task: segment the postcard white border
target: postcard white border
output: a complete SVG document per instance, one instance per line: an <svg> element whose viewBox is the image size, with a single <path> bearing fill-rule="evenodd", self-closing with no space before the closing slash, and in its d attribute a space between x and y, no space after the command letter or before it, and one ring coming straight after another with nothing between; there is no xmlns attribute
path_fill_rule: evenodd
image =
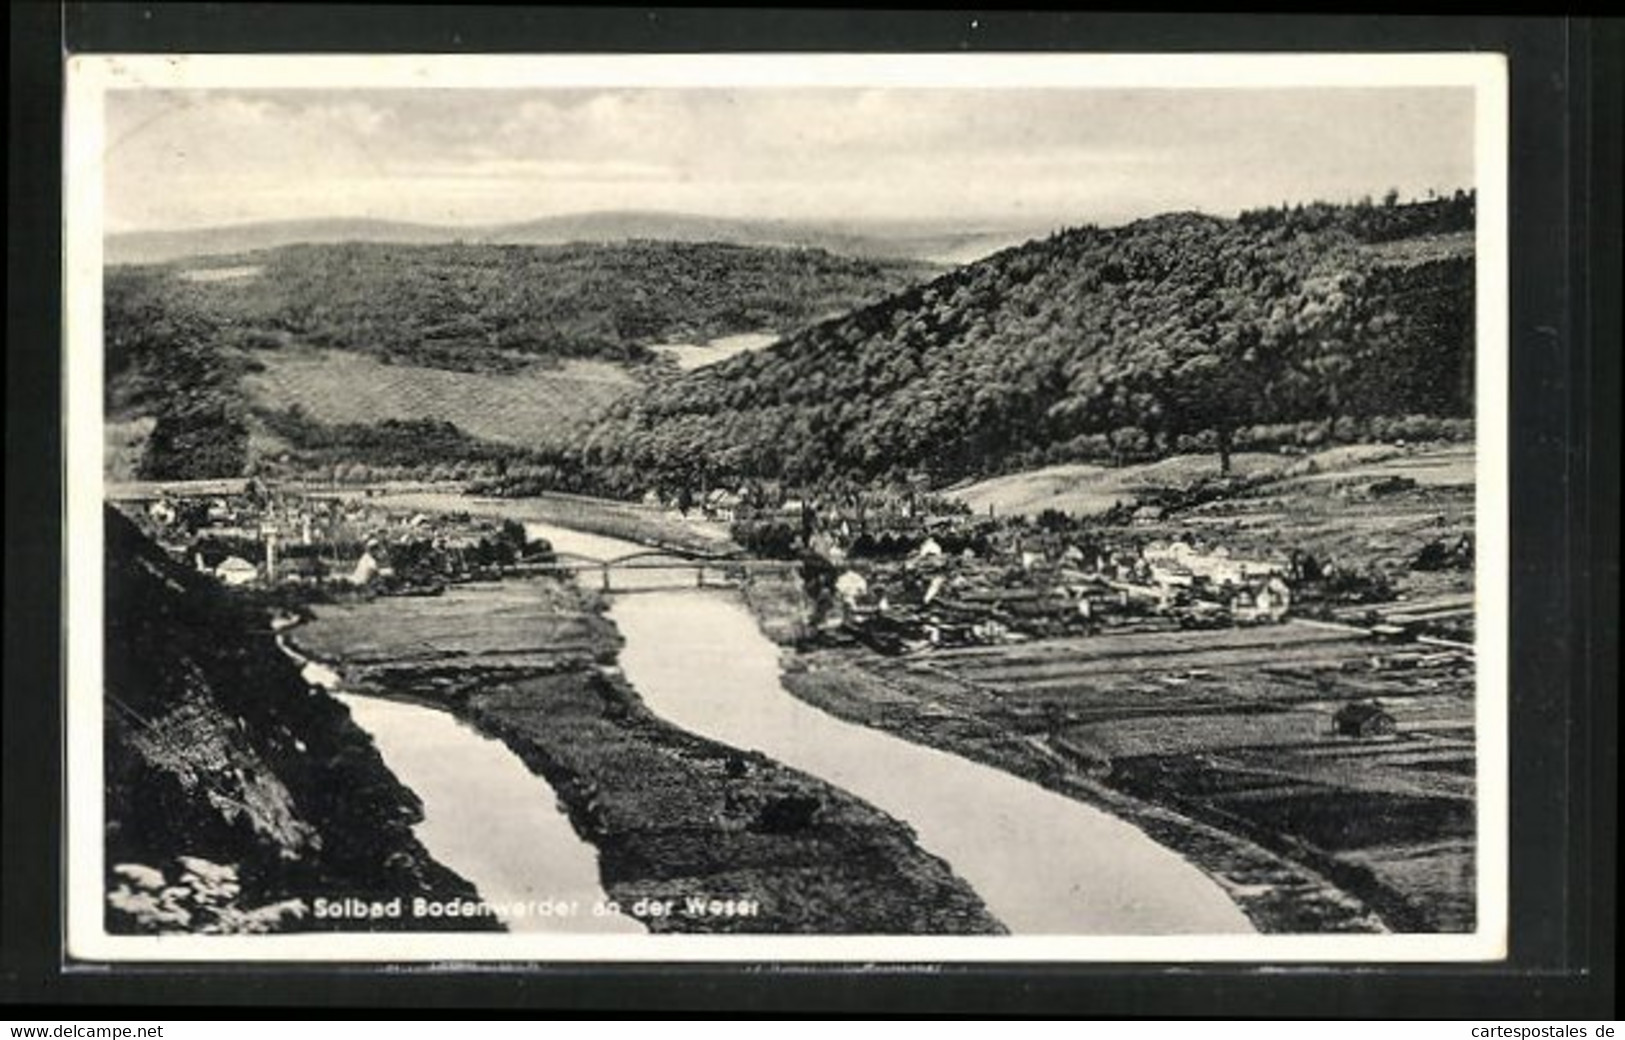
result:
<svg viewBox="0 0 1625 1040"><path fill-rule="evenodd" d="M1505 958L1508 899L1507 679L1509 622L1507 73L1500 54L1091 55L1046 53L974 55L799 54L528 56L79 55L68 59L65 131L65 488L66 955L77 961L270 962L306 961L427 962L450 966L496 962L652 961L657 962L1413 962L1491 961ZM865 937L344 934L217 937L108 935L103 928L102 569L102 206L105 93L125 89L704 87L1090 88L1470 87L1476 95L1477 299L1477 930L1453 935Z"/></svg>

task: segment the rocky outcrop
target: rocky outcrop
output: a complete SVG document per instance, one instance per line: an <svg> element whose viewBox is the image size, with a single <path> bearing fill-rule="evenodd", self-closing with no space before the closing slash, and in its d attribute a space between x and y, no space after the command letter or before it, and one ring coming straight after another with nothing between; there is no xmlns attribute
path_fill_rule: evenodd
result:
<svg viewBox="0 0 1625 1040"><path fill-rule="evenodd" d="M472 886L430 858L411 830L422 814L416 796L398 782L342 704L302 680L295 663L279 652L259 607L170 559L121 514L107 510L104 727L107 926L112 932L326 930L356 926L353 921L315 914L316 901L473 898ZM366 922L366 928L435 927L409 918Z"/></svg>

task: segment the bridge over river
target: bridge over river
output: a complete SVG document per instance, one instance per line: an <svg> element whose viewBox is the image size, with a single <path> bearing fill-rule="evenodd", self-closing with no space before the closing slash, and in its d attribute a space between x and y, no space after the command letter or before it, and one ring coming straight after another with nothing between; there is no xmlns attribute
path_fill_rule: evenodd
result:
<svg viewBox="0 0 1625 1040"><path fill-rule="evenodd" d="M799 566L799 562L730 556L710 556L671 550L649 549L609 558L601 558L564 551L556 551L554 562L537 567L542 571L573 573L580 577L597 576L598 586L604 592L624 593L690 587L735 587L749 575L764 573L793 573Z"/></svg>

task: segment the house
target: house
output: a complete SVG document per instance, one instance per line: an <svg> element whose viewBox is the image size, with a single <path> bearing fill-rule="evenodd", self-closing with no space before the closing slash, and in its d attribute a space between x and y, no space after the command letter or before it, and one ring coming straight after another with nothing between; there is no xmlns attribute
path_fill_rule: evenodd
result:
<svg viewBox="0 0 1625 1040"><path fill-rule="evenodd" d="M1255 581L1243 587L1232 600L1231 607L1232 615L1238 622L1249 623L1278 622L1285 617L1291 602L1290 588L1280 577L1272 576L1261 581Z"/></svg>
<svg viewBox="0 0 1625 1040"><path fill-rule="evenodd" d="M359 585L367 585L378 575L380 570L379 565L371 550L370 543L358 559L355 567L349 579L352 584Z"/></svg>
<svg viewBox="0 0 1625 1040"><path fill-rule="evenodd" d="M258 579L259 573L256 566L240 557L230 555L214 569L214 575L223 583L230 586L239 586L252 583Z"/></svg>
<svg viewBox="0 0 1625 1040"><path fill-rule="evenodd" d="M943 648L975 645L976 637L972 623L943 620L933 620L925 623L924 630L930 646Z"/></svg>
<svg viewBox="0 0 1625 1040"><path fill-rule="evenodd" d="M942 576L938 575L932 577L926 589L923 594L921 602L927 605L931 604L942 592L946 584L945 580Z"/></svg>
<svg viewBox="0 0 1625 1040"><path fill-rule="evenodd" d="M927 537L917 550L917 556L922 559L940 559L943 555L943 550L939 542L933 537Z"/></svg>
<svg viewBox="0 0 1625 1040"><path fill-rule="evenodd" d="M977 640L986 643L994 643L1007 641L1012 636L1009 626L998 620L989 618L974 623L972 627L972 633Z"/></svg>
<svg viewBox="0 0 1625 1040"><path fill-rule="evenodd" d="M867 580L860 574L855 571L849 570L843 573L836 579L835 590L838 596L849 605L855 605L861 597L867 595L869 588Z"/></svg>
<svg viewBox="0 0 1625 1040"><path fill-rule="evenodd" d="M847 558L847 552L834 538L825 532L820 531L815 533L809 541L809 550L834 564L839 564L845 562Z"/></svg>
<svg viewBox="0 0 1625 1040"><path fill-rule="evenodd" d="M733 522L742 500L739 495L725 489L718 488L710 492L704 500L704 509L709 518L724 522Z"/></svg>
<svg viewBox="0 0 1625 1040"><path fill-rule="evenodd" d="M1215 588L1248 588L1255 593L1261 584L1286 573L1286 565L1267 561L1233 558L1227 548L1220 546L1208 551L1199 550L1183 541L1169 543L1153 542L1143 550L1143 560L1149 567L1153 581L1161 585L1192 586L1199 580ZM1284 582L1276 581L1270 588L1270 599L1290 596Z"/></svg>
<svg viewBox="0 0 1625 1040"><path fill-rule="evenodd" d="M1360 738L1369 738L1394 735L1397 730L1396 720L1375 701L1348 703L1333 716L1334 729L1339 735Z"/></svg>

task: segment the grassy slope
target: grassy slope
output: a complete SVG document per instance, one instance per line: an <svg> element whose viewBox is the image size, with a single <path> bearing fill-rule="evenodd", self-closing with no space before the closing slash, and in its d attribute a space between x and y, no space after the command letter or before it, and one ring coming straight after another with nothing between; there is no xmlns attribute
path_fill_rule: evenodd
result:
<svg viewBox="0 0 1625 1040"><path fill-rule="evenodd" d="M1216 455L1178 455L1150 463L1111 467L1082 464L1064 464L1000 476L950 489L945 493L983 514L991 507L996 515L1035 515L1049 508L1079 516L1100 515L1119 503L1134 503L1146 494L1220 476ZM1244 478L1279 478L1311 485L1374 481L1392 476L1412 479L1425 486L1470 486L1474 478L1472 446L1450 445L1406 449L1387 445L1350 445L1303 456L1262 453L1239 453L1233 457L1233 475Z"/></svg>
<svg viewBox="0 0 1625 1040"><path fill-rule="evenodd" d="M1036 515L1049 508L1085 517L1105 512L1118 504L1134 502L1147 489L1171 487L1219 475L1218 458L1212 454L1176 456L1146 464L1129 465L1115 468L1086 464L1066 464L1000 476L949 490L948 496L966 503L977 513ZM1258 453L1240 453L1233 457L1233 471L1238 476L1270 475L1282 471L1294 460L1288 457Z"/></svg>

